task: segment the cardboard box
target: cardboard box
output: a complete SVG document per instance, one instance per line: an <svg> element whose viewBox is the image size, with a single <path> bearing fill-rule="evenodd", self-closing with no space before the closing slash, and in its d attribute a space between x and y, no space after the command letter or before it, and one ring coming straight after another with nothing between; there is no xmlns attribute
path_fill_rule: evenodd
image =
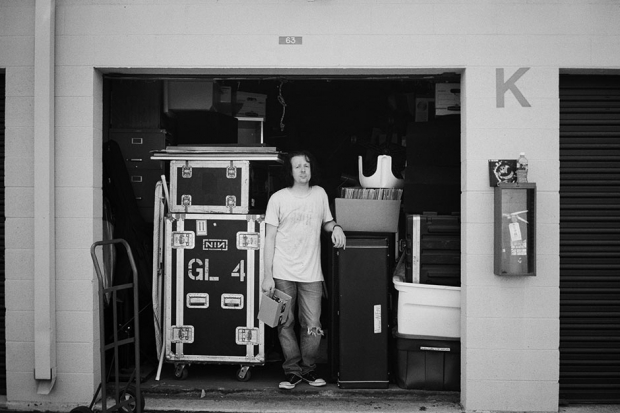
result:
<svg viewBox="0 0 620 413"><path fill-rule="evenodd" d="M336 221L346 231L377 232L398 232L398 226L401 200L377 200L355 199L335 198L335 209Z"/></svg>
<svg viewBox="0 0 620 413"><path fill-rule="evenodd" d="M220 102L221 92L219 85L212 81L198 81L176 80L171 80L164 83L164 112L179 110L216 110L217 106Z"/></svg>
<svg viewBox="0 0 620 413"><path fill-rule="evenodd" d="M265 117L266 113L266 103L267 95L247 92L237 91L236 96L236 108L238 108L235 115L237 116L260 117Z"/></svg>
<svg viewBox="0 0 620 413"><path fill-rule="evenodd" d="M289 304L291 297L279 290L275 289L271 296L263 293L258 314L258 319L271 327L277 327L280 323L284 323L288 318L290 310Z"/></svg>

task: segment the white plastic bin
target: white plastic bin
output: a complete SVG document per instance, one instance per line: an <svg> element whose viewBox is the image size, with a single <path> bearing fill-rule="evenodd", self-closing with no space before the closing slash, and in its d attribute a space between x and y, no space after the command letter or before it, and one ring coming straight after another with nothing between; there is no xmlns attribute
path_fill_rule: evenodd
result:
<svg viewBox="0 0 620 413"><path fill-rule="evenodd" d="M461 287L444 286L404 282L399 276L393 276L393 282L398 292L397 319L397 332L401 334L435 338L460 338L460 301Z"/></svg>

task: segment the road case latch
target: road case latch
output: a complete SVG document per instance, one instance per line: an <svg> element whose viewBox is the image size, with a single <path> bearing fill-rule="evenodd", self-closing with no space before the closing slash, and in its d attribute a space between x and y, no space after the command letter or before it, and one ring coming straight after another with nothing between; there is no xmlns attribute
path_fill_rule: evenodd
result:
<svg viewBox="0 0 620 413"><path fill-rule="evenodd" d="M242 294L238 294L224 293L221 297L221 309L227 309L240 310L244 308L244 297Z"/></svg>
<svg viewBox="0 0 620 413"><path fill-rule="evenodd" d="M236 329L236 343L239 345L259 345L260 342L259 337L259 332L258 328L238 327Z"/></svg>
<svg viewBox="0 0 620 413"><path fill-rule="evenodd" d="M195 236L194 232L190 231L180 231L172 233L172 248L177 249L194 249L195 245Z"/></svg>
<svg viewBox="0 0 620 413"><path fill-rule="evenodd" d="M194 343L194 327L187 325L185 326L171 326L171 343Z"/></svg>
<svg viewBox="0 0 620 413"><path fill-rule="evenodd" d="M226 206L230 211L230 213L233 213L233 210L236 206L237 205L236 200L236 196L232 195L228 195L227 197L226 195Z"/></svg>
<svg viewBox="0 0 620 413"><path fill-rule="evenodd" d="M185 194L181 196L181 203L187 213L188 207L192 205L192 196L188 194Z"/></svg>
<svg viewBox="0 0 620 413"><path fill-rule="evenodd" d="M256 250L260 249L260 234L255 232L238 232L236 236L236 243L237 249L242 250Z"/></svg>
<svg viewBox="0 0 620 413"><path fill-rule="evenodd" d="M237 169L234 165L233 161L230 161L230 164L228 168L227 166L226 173L226 177L229 179L236 179L237 177Z"/></svg>
<svg viewBox="0 0 620 413"><path fill-rule="evenodd" d="M182 178L191 178L192 176L192 168L189 164L189 161L186 161L184 166L182 166L181 170L181 174Z"/></svg>

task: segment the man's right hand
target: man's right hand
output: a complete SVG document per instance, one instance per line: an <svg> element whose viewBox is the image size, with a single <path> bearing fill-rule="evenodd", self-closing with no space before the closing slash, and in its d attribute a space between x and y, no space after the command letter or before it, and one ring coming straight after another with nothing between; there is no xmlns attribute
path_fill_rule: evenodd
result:
<svg viewBox="0 0 620 413"><path fill-rule="evenodd" d="M272 277L265 277L263 280L261 287L262 291L265 293L273 294L272 293L275 288L275 283Z"/></svg>

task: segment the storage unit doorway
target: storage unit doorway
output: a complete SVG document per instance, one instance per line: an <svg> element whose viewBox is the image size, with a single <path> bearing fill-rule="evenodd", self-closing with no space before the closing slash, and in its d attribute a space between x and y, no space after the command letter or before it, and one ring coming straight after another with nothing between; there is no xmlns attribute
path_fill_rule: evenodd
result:
<svg viewBox="0 0 620 413"><path fill-rule="evenodd" d="M149 142L141 155L123 155L136 202L135 210L139 210L146 225L152 224L154 183L165 170L162 166L147 162L148 150L162 149L169 145L263 144L284 152L306 148L315 155L321 168L321 186L326 190L331 202L340 195L340 187L358 184L358 157L362 157L365 176L373 175L378 155L392 156L392 171L395 176L406 180L403 213L434 213L441 215L459 216L460 210L460 73L436 71L430 74L386 75L246 75L206 76L104 74L104 144L115 140L123 150L126 141ZM438 85L450 95L437 97ZM329 324L329 315L324 309L323 324ZM153 348L142 349L155 360ZM401 233L406 220L401 215ZM327 255L323 271L328 272ZM149 340L140 340L149 347ZM142 324L150 322L147 316ZM146 288L150 291L150 279Z"/></svg>
<svg viewBox="0 0 620 413"><path fill-rule="evenodd" d="M560 79L560 386L560 399L576 403L620 403L620 133L620 76L562 75Z"/></svg>

